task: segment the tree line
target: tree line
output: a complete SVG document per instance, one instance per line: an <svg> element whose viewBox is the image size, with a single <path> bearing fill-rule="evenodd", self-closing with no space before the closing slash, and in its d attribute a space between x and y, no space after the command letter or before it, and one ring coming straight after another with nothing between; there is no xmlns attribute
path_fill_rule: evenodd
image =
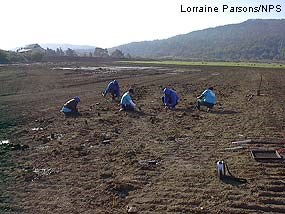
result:
<svg viewBox="0 0 285 214"><path fill-rule="evenodd" d="M108 57L115 58L130 58L132 57L128 54L124 54L121 50L117 49L114 50L109 53L108 49L100 48L101 47L96 47L93 52L86 53L82 54L83 53L78 53L77 51L70 48L65 49L67 50L63 50L60 47L55 50L49 48L45 49L43 49L40 45L36 44L31 44L33 45L29 45L24 48L20 48L15 51L5 51L0 49L0 64L12 63L19 62L38 62L42 61L45 56L50 57L89 57L110 58Z"/></svg>

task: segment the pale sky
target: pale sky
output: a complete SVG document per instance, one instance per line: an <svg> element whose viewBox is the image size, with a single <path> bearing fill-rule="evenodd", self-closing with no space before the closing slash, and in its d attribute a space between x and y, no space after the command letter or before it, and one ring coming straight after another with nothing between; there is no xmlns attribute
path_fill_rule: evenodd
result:
<svg viewBox="0 0 285 214"><path fill-rule="evenodd" d="M104 48L110 48L119 45L137 41L151 40L168 38L173 36L211 27L234 23L239 23L249 19L261 18L264 19L278 19L285 18L285 0L171 0L1 0L0 9L1 30L0 37L0 49L6 50L24 46L28 44L37 43L41 44L50 43L65 43L77 45L91 45ZM271 12L256 13L244 12L229 12L230 7L256 7L269 4L275 7ZM219 11L215 13L197 12L181 12L181 5L185 11L187 7L204 6L218 7ZM228 5L229 9L223 12L223 5ZM280 5L280 12L276 11L276 5Z"/></svg>

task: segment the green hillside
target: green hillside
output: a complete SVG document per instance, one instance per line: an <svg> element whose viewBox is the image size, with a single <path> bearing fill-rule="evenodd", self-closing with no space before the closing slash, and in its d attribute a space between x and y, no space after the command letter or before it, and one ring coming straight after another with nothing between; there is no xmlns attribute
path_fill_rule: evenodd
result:
<svg viewBox="0 0 285 214"><path fill-rule="evenodd" d="M278 20L276 19L266 20L258 19L256 20L249 20L239 24L233 24L206 29L172 37L167 39L150 41L136 42L123 45L114 48L137 57L162 58L204 60L285 60L285 19Z"/></svg>

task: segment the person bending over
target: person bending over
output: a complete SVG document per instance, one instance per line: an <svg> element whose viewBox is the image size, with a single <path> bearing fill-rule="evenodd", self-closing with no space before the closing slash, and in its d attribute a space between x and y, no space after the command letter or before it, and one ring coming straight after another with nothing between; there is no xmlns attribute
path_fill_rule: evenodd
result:
<svg viewBox="0 0 285 214"><path fill-rule="evenodd" d="M164 88L163 92L164 94L163 98L162 96L162 101L164 104L166 109L174 109L177 104L178 104L179 98L176 92L172 89L168 88Z"/></svg>
<svg viewBox="0 0 285 214"><path fill-rule="evenodd" d="M107 87L103 93L101 94L104 96L106 96L109 92L111 95L113 100L117 99L115 98L119 99L120 97L120 89L119 84L117 80L114 80L110 82L109 83Z"/></svg>
<svg viewBox="0 0 285 214"><path fill-rule="evenodd" d="M202 94L198 97L196 98L198 99L197 102L197 107L200 111L200 107L202 106L206 106L208 111L213 108L216 103L216 96L213 90L214 90L213 87L209 87L208 89L204 90Z"/></svg>
<svg viewBox="0 0 285 214"><path fill-rule="evenodd" d="M132 88L130 89L125 93L124 94L121 99L120 103L121 107L120 111L139 111L139 110L136 105L132 100L132 99L131 95L132 97L134 93L134 91Z"/></svg>
<svg viewBox="0 0 285 214"><path fill-rule="evenodd" d="M80 101L80 98L77 96L72 99L71 99L64 104L61 110L61 112L65 114L67 116L76 116L80 115L79 110L78 112L77 106Z"/></svg>

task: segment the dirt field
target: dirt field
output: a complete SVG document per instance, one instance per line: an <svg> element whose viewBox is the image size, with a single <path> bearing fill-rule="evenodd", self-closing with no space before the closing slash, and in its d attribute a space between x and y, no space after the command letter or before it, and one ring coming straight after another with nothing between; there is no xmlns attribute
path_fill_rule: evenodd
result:
<svg viewBox="0 0 285 214"><path fill-rule="evenodd" d="M5 154L14 161L2 166L0 213L81 213L145 213L285 213L285 163L281 161L268 161L258 162L251 157L250 149L285 149L285 70L253 68L196 66L132 67L88 63L78 64L45 64L0 66L0 110L6 118L15 119L18 124L9 135L11 152ZM109 97L103 98L101 93L109 81L117 78L123 91L132 86L135 90L134 100L143 111L140 113L132 113L118 112L120 106ZM196 98L209 85L214 87L218 102L212 112L194 110ZM175 111L165 111L161 102L162 90L165 86L173 87L181 98L180 102ZM76 118L65 118L59 111L64 102L75 96L80 96L81 101L78 107L83 116ZM230 177L223 182L216 177L216 160L225 160L232 174L238 178L246 179L246 183ZM251 139L251 143L236 145L231 141ZM261 96L256 96L262 74Z"/></svg>

